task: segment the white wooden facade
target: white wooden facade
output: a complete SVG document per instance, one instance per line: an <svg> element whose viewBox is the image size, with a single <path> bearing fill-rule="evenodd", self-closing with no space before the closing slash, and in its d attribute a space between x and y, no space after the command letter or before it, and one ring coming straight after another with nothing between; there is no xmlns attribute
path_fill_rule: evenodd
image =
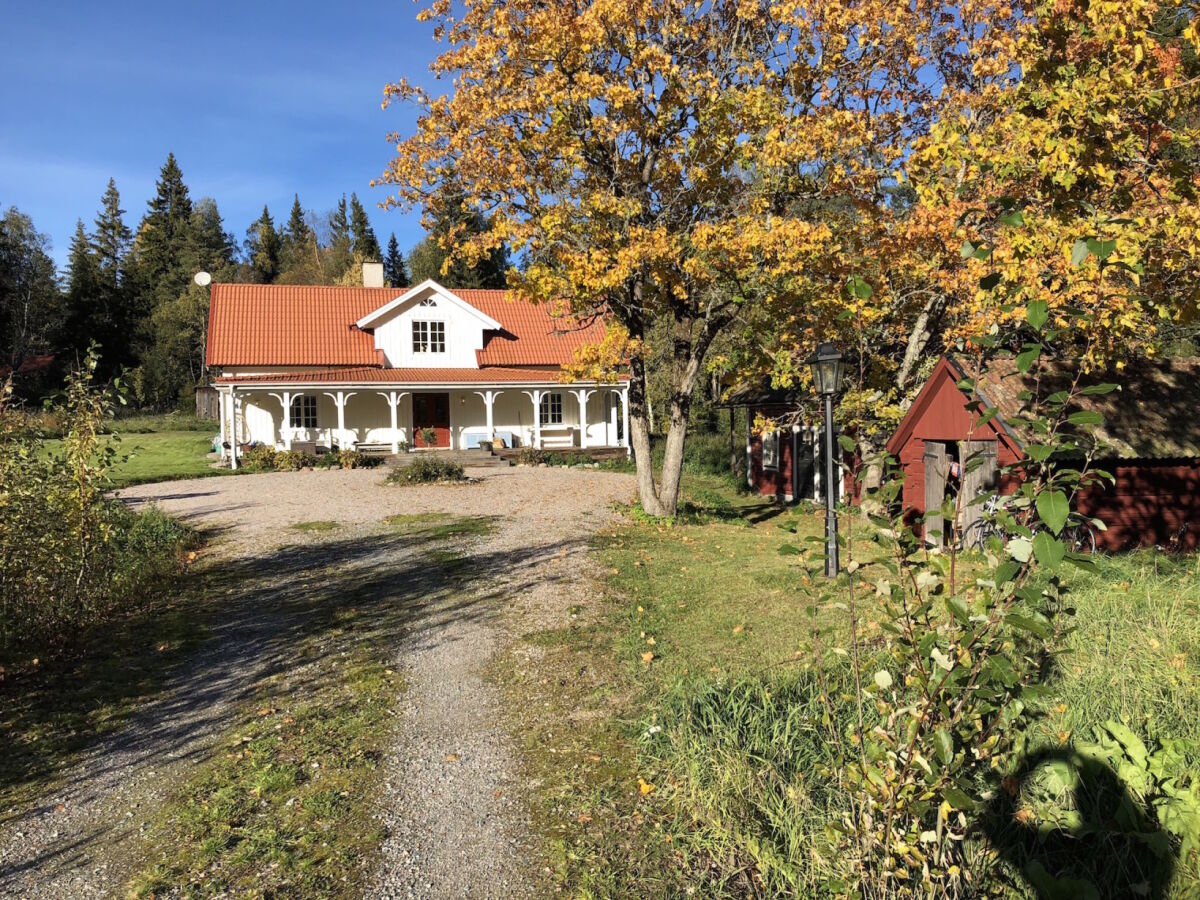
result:
<svg viewBox="0 0 1200 900"><path fill-rule="evenodd" d="M628 447L628 383L564 382L545 366L480 366L478 359L490 332L503 331L504 325L432 281L396 293L396 297L348 326L371 333L382 365L371 369L357 367L216 365L221 441L236 468L239 448L261 443L288 450L297 443L344 448L368 445L397 452L405 445L413 446L432 409L436 409L440 445L458 450L476 446L480 440L500 441L506 446L550 448Z"/></svg>

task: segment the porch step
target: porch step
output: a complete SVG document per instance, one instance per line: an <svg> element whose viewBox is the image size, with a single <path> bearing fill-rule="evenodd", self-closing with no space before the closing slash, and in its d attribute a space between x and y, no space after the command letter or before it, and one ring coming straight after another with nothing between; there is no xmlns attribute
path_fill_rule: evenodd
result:
<svg viewBox="0 0 1200 900"><path fill-rule="evenodd" d="M454 461L465 467L508 467L512 464L508 459L483 450L474 449L470 450L436 450L411 452L388 457L387 461L389 465L397 468L406 467L419 457L427 453L435 456L440 459Z"/></svg>

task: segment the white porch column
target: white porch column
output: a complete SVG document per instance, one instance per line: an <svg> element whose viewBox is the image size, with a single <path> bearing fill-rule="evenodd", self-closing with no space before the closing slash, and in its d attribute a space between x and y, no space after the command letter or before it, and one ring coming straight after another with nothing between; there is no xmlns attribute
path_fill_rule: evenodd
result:
<svg viewBox="0 0 1200 900"><path fill-rule="evenodd" d="M330 397L334 402L337 408L338 416L338 446L339 450L344 449L346 428L345 427L345 406L350 397L354 396L356 392L347 392L338 390L336 394L326 392L326 396Z"/></svg>
<svg viewBox="0 0 1200 900"><path fill-rule="evenodd" d="M587 402L591 395L595 393L595 389L574 389L572 392L578 400L580 413L579 415L580 427L580 445L581 449L586 449L588 445L587 424Z"/></svg>
<svg viewBox="0 0 1200 900"><path fill-rule="evenodd" d="M534 448L541 449L542 444L541 438L540 407L541 401L545 391L538 389L531 391L524 391L524 393L532 399L534 410Z"/></svg>
<svg viewBox="0 0 1200 900"><path fill-rule="evenodd" d="M629 429L629 390L627 386L621 391L623 424L623 435L624 445L628 452L631 456L631 437Z"/></svg>
<svg viewBox="0 0 1200 900"><path fill-rule="evenodd" d="M270 394L281 403L283 411L280 427L280 434L286 451L290 452L294 433L290 418L291 406L293 399L300 396L299 392L295 394L284 391L278 394L274 393Z"/></svg>
<svg viewBox="0 0 1200 900"><path fill-rule="evenodd" d="M238 467L238 404L235 387L231 386L229 390L229 397L231 412L230 435L230 444L231 448L230 453L231 470L236 470Z"/></svg>
<svg viewBox="0 0 1200 900"><path fill-rule="evenodd" d="M217 388L218 398L219 430L220 455L222 460L225 458L226 451L224 446L227 441L226 417L227 407L224 390Z"/></svg>
<svg viewBox="0 0 1200 900"><path fill-rule="evenodd" d="M409 392L396 391L376 392L387 401L390 411L390 422L392 437L392 441L391 448L394 455L399 453L398 406L403 397L407 396Z"/></svg>
<svg viewBox="0 0 1200 900"><path fill-rule="evenodd" d="M494 418L494 405L495 399L504 391L496 390L475 391L475 393L482 398L485 404L486 414L486 428L489 441L494 443L495 439Z"/></svg>

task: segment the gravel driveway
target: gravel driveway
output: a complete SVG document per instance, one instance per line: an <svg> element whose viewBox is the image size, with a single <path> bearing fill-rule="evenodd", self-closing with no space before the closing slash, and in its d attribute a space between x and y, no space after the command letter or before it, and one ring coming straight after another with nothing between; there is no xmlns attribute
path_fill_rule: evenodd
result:
<svg viewBox="0 0 1200 900"><path fill-rule="evenodd" d="M497 528L471 545L466 563L493 568L483 577L474 571L477 615L456 617L432 604L425 613L428 627L414 628L394 651L408 688L397 700L401 715L377 810L386 834L379 868L365 891L369 897L521 897L530 893L521 787L510 737L502 721L498 692L480 675L496 652L522 630L564 622L571 608L590 592L595 571L587 550L590 536L612 521L614 503L631 499L635 488L631 476L588 469L468 469L474 483L460 486L384 486L379 471L361 470L263 474L162 483L125 489L118 495L135 507L151 503L215 535L210 566L236 567L286 544L297 544L291 572L262 584L248 578L237 600L245 615L222 623L183 674L116 735L97 744L52 794L18 816L0 834L0 894L7 896L103 896L121 892L144 821L179 781L206 758L261 668L284 663L262 653L281 626L275 617L258 611L265 596L286 604L289 587L323 565L323 536L297 534L292 524L334 520L338 545L377 533L388 515L426 513L495 517ZM403 551L385 543L372 546L357 563L379 569Z"/></svg>

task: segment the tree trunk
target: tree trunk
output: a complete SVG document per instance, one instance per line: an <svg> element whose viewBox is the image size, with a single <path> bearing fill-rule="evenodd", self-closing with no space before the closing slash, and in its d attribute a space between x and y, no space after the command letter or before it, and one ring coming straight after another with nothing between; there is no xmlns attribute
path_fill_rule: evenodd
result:
<svg viewBox="0 0 1200 900"><path fill-rule="evenodd" d="M630 412L630 440L635 463L639 497L644 511L651 516L674 515L663 511L654 477L647 404L647 390L644 360L636 356L630 360L631 376L628 397Z"/></svg>

